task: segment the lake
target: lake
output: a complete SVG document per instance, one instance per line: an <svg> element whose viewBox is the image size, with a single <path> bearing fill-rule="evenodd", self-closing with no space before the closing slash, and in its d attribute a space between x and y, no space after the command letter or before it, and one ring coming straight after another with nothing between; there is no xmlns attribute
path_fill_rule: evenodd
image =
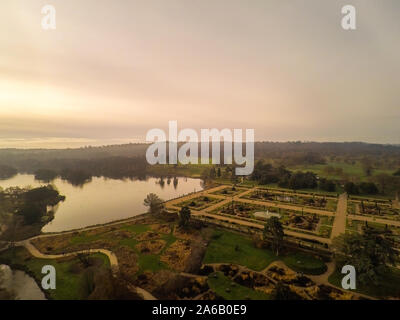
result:
<svg viewBox="0 0 400 320"><path fill-rule="evenodd" d="M66 196L66 200L60 203L55 209L55 216L53 220L42 228L42 232L57 232L75 229L97 224L101 224L117 220L128 218L146 212L147 208L143 204L144 198L150 193L154 193L164 200L172 199L185 194L202 190L202 181L199 179L185 178L178 178L178 182L175 186L172 178L169 182L165 178L163 186L158 178L149 178L146 180L123 180L109 179L101 177L94 177L92 181L78 187L72 185L66 181L61 179L56 179L51 183L59 190L60 194ZM42 182L35 180L33 175L27 174L19 174L7 180L0 180L0 185L3 189L13 186L25 187L27 186L36 187L47 184Z"/></svg>
<svg viewBox="0 0 400 320"><path fill-rule="evenodd" d="M38 286L34 279L22 271L16 270L12 270L9 266L0 264L0 288L12 294L14 299L19 300L45 300L45 295Z"/></svg>

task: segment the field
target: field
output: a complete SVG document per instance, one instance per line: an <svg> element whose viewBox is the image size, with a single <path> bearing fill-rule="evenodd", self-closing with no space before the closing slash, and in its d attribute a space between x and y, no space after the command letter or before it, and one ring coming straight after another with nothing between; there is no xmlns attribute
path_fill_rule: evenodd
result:
<svg viewBox="0 0 400 320"><path fill-rule="evenodd" d="M56 236L51 239L46 238L34 240L33 244L43 252L48 253L54 253L71 252L91 248L106 248L113 251L118 257L126 261L122 270L132 279L145 272L156 272L163 269L169 269L170 267L167 262L168 250L178 239L174 234L174 225L162 225L151 223L155 221L142 221L145 223L139 224L122 224L117 227L105 227L94 230L73 234Z"/></svg>
<svg viewBox="0 0 400 320"><path fill-rule="evenodd" d="M334 168L342 169L344 175L356 177L362 181L366 181L368 177L366 175L362 167L361 163L357 162L350 164L342 162L327 162L326 164L304 165L293 166L289 166L288 169L293 170L306 171L310 171L318 175L318 176L330 179L341 179L343 176L339 174L334 174L336 173L331 174L327 173L326 167L330 166ZM385 173L391 175L395 172L395 170L385 169L373 169L373 174Z"/></svg>
<svg viewBox="0 0 400 320"><path fill-rule="evenodd" d="M214 232L212 239L208 247L204 258L203 263L207 264L220 263L230 263L244 266L255 271L260 271L266 268L274 261L281 260L288 264L289 267L293 267L294 270L308 274L320 274L325 272L325 264L320 260L309 255L296 253L289 253L285 255L277 257L273 252L267 249L257 248L254 246L253 241L243 236L230 232L218 230Z"/></svg>
<svg viewBox="0 0 400 320"><path fill-rule="evenodd" d="M291 192L287 192L268 189L259 189L246 195L242 198L250 199L280 203L298 206L308 208L315 208L323 210L332 211L336 211L337 201L335 198L328 197L322 196L316 196L312 194L304 195L306 194L299 194Z"/></svg>

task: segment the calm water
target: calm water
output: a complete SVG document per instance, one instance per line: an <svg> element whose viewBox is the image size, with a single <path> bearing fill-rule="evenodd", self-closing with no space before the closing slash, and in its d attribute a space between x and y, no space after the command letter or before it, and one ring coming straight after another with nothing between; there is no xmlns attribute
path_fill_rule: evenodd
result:
<svg viewBox="0 0 400 320"><path fill-rule="evenodd" d="M0 288L12 293L15 299L22 300L44 300L45 298L44 293L40 289L34 279L22 271L9 269L11 268L6 265L0 265Z"/></svg>
<svg viewBox="0 0 400 320"><path fill-rule="evenodd" d="M145 181L135 180L118 180L102 178L93 178L92 181L80 187L73 186L67 182L60 179L55 179L52 183L59 190L60 194L66 196L66 200L60 203L56 209L55 218L41 230L44 232L55 232L64 231L126 218L146 212L146 208L143 204L144 198L150 193L154 193L164 200L168 200L192 192L202 190L201 179L178 178L178 184L174 186L172 178L169 185L166 179L163 187L159 183L159 179L155 178L150 178ZM19 174L8 180L0 180L0 187L5 188L12 186L24 187L29 186L35 187L46 184L35 180L33 175L23 174Z"/></svg>

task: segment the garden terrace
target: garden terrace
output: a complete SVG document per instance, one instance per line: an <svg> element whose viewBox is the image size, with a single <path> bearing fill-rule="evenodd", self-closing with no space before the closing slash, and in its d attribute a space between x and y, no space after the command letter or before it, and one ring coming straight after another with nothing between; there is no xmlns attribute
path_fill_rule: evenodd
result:
<svg viewBox="0 0 400 320"><path fill-rule="evenodd" d="M400 249L400 227L387 224L370 221L362 221L354 219L347 218L346 227L346 233L362 233L363 229L367 227L375 229L381 231L387 231L386 237L392 239L394 243L394 247Z"/></svg>
<svg viewBox="0 0 400 320"><path fill-rule="evenodd" d="M175 204L175 206L180 207L184 207L186 206L193 210L202 210L223 201L223 199L218 198L210 196L207 194L208 195L204 195L187 200L183 201L179 203Z"/></svg>
<svg viewBox="0 0 400 320"><path fill-rule="evenodd" d="M400 221L400 209L394 207L391 202L384 202L370 201L364 200L359 202L349 201L348 206L348 214L384 219L396 221Z"/></svg>
<svg viewBox="0 0 400 320"><path fill-rule="evenodd" d="M333 217L321 216L293 210L283 209L275 207L269 207L245 203L238 201L233 201L214 209L211 213L229 217L229 216L248 221L258 223L256 222L264 223L269 217L264 217L260 214L271 214L277 216L280 220L285 228L297 232L318 235L329 239L333 222Z"/></svg>
<svg viewBox="0 0 400 320"><path fill-rule="evenodd" d="M250 193L243 196L243 198L256 200L273 202L293 205L302 207L315 208L335 212L337 205L337 199L328 197L311 195L309 196L300 195L295 193L285 192L278 192L266 189L257 189Z"/></svg>
<svg viewBox="0 0 400 320"><path fill-rule="evenodd" d="M238 195L248 190L248 189L235 186L226 186L226 187L210 193L210 194L231 197Z"/></svg>

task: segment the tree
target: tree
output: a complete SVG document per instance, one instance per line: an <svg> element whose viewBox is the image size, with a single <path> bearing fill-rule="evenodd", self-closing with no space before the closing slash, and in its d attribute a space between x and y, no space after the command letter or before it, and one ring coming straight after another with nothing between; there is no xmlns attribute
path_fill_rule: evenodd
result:
<svg viewBox="0 0 400 320"><path fill-rule="evenodd" d="M149 207L149 213L153 214L157 214L161 213L164 207L163 200L159 198L156 194L152 193L151 193L147 195L147 196L144 200L144 205L148 207Z"/></svg>
<svg viewBox="0 0 400 320"><path fill-rule="evenodd" d="M55 179L58 175L55 171L47 169L40 169L35 172L35 180L43 181L48 183L49 182Z"/></svg>
<svg viewBox="0 0 400 320"><path fill-rule="evenodd" d="M372 177L373 181L377 183L380 188L380 192L383 194L385 194L389 186L394 184L394 181L396 178L385 173L381 173Z"/></svg>
<svg viewBox="0 0 400 320"><path fill-rule="evenodd" d="M279 254L279 250L282 245L283 240L284 236L283 226L282 225L278 218L273 216L268 219L265 225L263 236L264 234L264 239L270 239L272 243L272 248L276 253L277 257Z"/></svg>
<svg viewBox="0 0 400 320"><path fill-rule="evenodd" d="M359 189L362 194L376 194L378 193L378 189L376 185L374 183L370 182L363 182L359 185Z"/></svg>
<svg viewBox="0 0 400 320"><path fill-rule="evenodd" d="M344 186L344 190L349 194L359 194L359 190L357 185L355 183L351 182L346 182Z"/></svg>
<svg viewBox="0 0 400 320"><path fill-rule="evenodd" d="M217 173L214 166L210 169L209 176L212 180L213 179L216 177Z"/></svg>
<svg viewBox="0 0 400 320"><path fill-rule="evenodd" d="M389 235L390 231L381 231L365 226L363 234L342 234L334 239L332 246L336 252L335 257L337 266L350 265L354 266L357 272L357 279L361 282L359 283L367 284L371 282L378 284L381 276L388 272L388 265L395 266L397 258L396 252L393 248L393 241L386 235Z"/></svg>
<svg viewBox="0 0 400 320"><path fill-rule="evenodd" d="M24 205L20 211L20 214L24 217L24 221L26 225L31 225L40 222L42 217L46 212L46 207L38 203L28 203Z"/></svg>
<svg viewBox="0 0 400 320"><path fill-rule="evenodd" d="M371 176L373 171L373 167L370 159L366 158L365 158L361 161L362 165L362 168L366 176Z"/></svg>
<svg viewBox="0 0 400 320"><path fill-rule="evenodd" d="M324 179L326 178L321 178L319 181L319 185L320 189L326 191L330 192L334 192L336 189L336 185L332 180Z"/></svg>
<svg viewBox="0 0 400 320"><path fill-rule="evenodd" d="M191 215L191 211L187 206L183 206L179 213L179 226L185 228L187 228L188 225L190 220Z"/></svg>
<svg viewBox="0 0 400 320"><path fill-rule="evenodd" d="M10 166L4 165L0 165L0 179L8 179L12 177L18 173L17 169L14 168Z"/></svg>

